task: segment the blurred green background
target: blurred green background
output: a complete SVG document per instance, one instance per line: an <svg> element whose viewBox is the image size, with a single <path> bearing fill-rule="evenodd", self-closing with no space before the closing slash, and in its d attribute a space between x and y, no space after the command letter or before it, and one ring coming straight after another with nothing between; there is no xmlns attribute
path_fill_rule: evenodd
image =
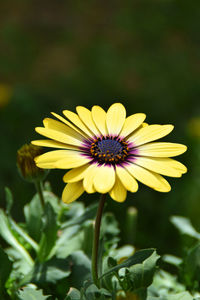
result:
<svg viewBox="0 0 200 300"><path fill-rule="evenodd" d="M200 81L200 1L149 0L127 1L75 1L1 0L0 5L0 126L1 130L0 187L1 207L4 203L4 185L9 186L13 191L15 202L14 216L19 220L23 218L23 206L34 193L34 186L22 181L16 169L16 152L24 144L40 137L34 131L34 127L41 125L44 117L50 116L51 111L61 113L63 109L75 110L76 105L83 105L89 108L97 103L107 109L114 101L121 101L125 106L128 114L143 112L147 114L147 123L175 124L175 131L164 140L188 144L189 150L179 159L188 166L189 172L181 179L169 179L173 190L167 194L158 193L142 185L136 194L129 194L127 201L122 205L109 200L107 209L115 212L119 220L122 233L122 243L127 241L126 229L123 222L127 207L134 206L138 209L138 226L135 243L138 248L147 247L157 247L159 253L180 253L178 235L169 221L169 216L173 214L188 216L196 227L200 229ZM47 178L52 184L54 191L60 195L64 186L62 179L64 171L54 169ZM88 204L99 195L93 196L84 194L82 198Z"/></svg>

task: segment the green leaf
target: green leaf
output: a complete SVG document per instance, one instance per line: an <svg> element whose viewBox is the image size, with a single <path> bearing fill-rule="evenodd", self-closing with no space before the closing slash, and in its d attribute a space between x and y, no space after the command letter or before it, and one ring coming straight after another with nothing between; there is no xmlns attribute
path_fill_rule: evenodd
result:
<svg viewBox="0 0 200 300"><path fill-rule="evenodd" d="M94 218L96 214L96 211L97 207L98 203L91 205L84 210L82 210L82 214L77 217L71 213L73 212L71 211L70 210L74 207L70 208L69 213L67 215L69 218L69 214L72 218L72 219L63 223L61 226L61 230L62 229L72 226L82 224L86 221L91 219L95 219Z"/></svg>
<svg viewBox="0 0 200 300"><path fill-rule="evenodd" d="M44 186L44 190L47 191L52 192L52 188L50 182L49 181L45 181L43 185Z"/></svg>
<svg viewBox="0 0 200 300"><path fill-rule="evenodd" d="M127 268L131 266L136 264L140 264L153 254L155 250L150 248L151 249L146 249L137 251L137 252L122 263L112 268L102 275L101 278L117 271L122 268Z"/></svg>
<svg viewBox="0 0 200 300"><path fill-rule="evenodd" d="M69 293L68 291L67 297L63 300L78 300L82 299L79 297L81 297L80 293L77 289L73 288L70 288Z"/></svg>
<svg viewBox="0 0 200 300"><path fill-rule="evenodd" d="M78 250L81 250L84 240L84 234L83 230L81 230L79 225L77 225L75 226L69 227L64 230L59 232L59 238L57 238L56 243L52 251L52 253L57 255L59 257L64 258Z"/></svg>
<svg viewBox="0 0 200 300"><path fill-rule="evenodd" d="M42 234L39 246L38 256L38 260L43 261L47 260L50 253L55 244L57 236L58 225L57 224L57 216L52 206L48 201L45 205L44 211L43 222Z"/></svg>
<svg viewBox="0 0 200 300"><path fill-rule="evenodd" d="M15 274L14 277L19 278L21 278L21 275L24 275L28 273L32 268L23 257L15 248L10 247L5 250L8 255L12 260L13 262L12 274L11 275L14 273Z"/></svg>
<svg viewBox="0 0 200 300"><path fill-rule="evenodd" d="M38 194L36 194L31 201L31 202L24 206L24 212L26 223L27 230L30 236L37 242L39 242L41 236L42 220L43 211L40 200Z"/></svg>
<svg viewBox="0 0 200 300"><path fill-rule="evenodd" d="M108 296L111 297L111 296L110 292L103 288L99 289L95 286L97 285L92 284L88 286L84 294L86 299L89 300L99 299L102 300L107 298L104 298Z"/></svg>
<svg viewBox="0 0 200 300"><path fill-rule="evenodd" d="M181 292L183 293L173 294L175 295L160 296L156 297L150 296L147 297L147 300L194 300L196 299L192 297L189 292Z"/></svg>
<svg viewBox="0 0 200 300"><path fill-rule="evenodd" d="M61 208L62 210L62 204L60 199L53 193L49 191L43 190L43 194L45 203L50 203L56 214L58 214L60 210Z"/></svg>
<svg viewBox="0 0 200 300"><path fill-rule="evenodd" d="M190 288L193 288L199 286L200 276L200 243L199 243L193 247L188 251L187 255L184 260L183 271L185 282Z"/></svg>
<svg viewBox="0 0 200 300"><path fill-rule="evenodd" d="M6 203L6 214L8 214L9 216L13 203L13 196L11 190L7 187L5 187Z"/></svg>
<svg viewBox="0 0 200 300"><path fill-rule="evenodd" d="M75 286L80 289L83 285L83 282L91 278L91 263L87 256L81 251L76 251L67 258L68 263L71 265L71 270L70 281L72 286Z"/></svg>
<svg viewBox="0 0 200 300"><path fill-rule="evenodd" d="M184 217L180 216L172 216L170 219L171 223L178 229L181 234L185 234L192 237L198 239L199 241L200 237L200 233L198 233L192 225L190 220Z"/></svg>
<svg viewBox="0 0 200 300"><path fill-rule="evenodd" d="M11 228L8 217L5 214L3 210L0 210L0 234L4 239L7 243L17 250L20 254L26 261L31 267L33 265L33 261L31 257L24 247L22 246L16 238Z"/></svg>
<svg viewBox="0 0 200 300"><path fill-rule="evenodd" d="M41 238L42 230L41 230L43 225L42 222L43 214L45 213L43 210L40 199L38 194L36 194L33 198L29 204L25 205L24 209L24 213L25 217L27 230L29 234L35 241L39 242ZM59 204L58 201L58 197L56 196L51 192L47 191L43 191L43 194L46 205L45 204L45 208L48 202L50 206L51 206L55 213L57 215L60 209L61 209Z"/></svg>
<svg viewBox="0 0 200 300"><path fill-rule="evenodd" d="M131 256L135 252L135 248L133 246L129 245L125 245L119 248L114 249L110 249L109 256L111 256L113 258L118 261L118 263L122 260L126 259Z"/></svg>
<svg viewBox="0 0 200 300"><path fill-rule="evenodd" d="M93 256L92 255L93 236L94 232L94 222L91 220L87 220L89 221L84 222L83 227L83 236L82 247L81 247L85 254L89 257ZM88 238L89 237L91 238Z"/></svg>
<svg viewBox="0 0 200 300"><path fill-rule="evenodd" d="M18 292L18 296L17 294L19 300L44 300L48 298L49 298L49 296L45 296L43 295L43 291L41 290L36 290L32 288L26 287L24 288Z"/></svg>
<svg viewBox="0 0 200 300"><path fill-rule="evenodd" d="M193 298L189 292L180 292L182 293L174 294L170 294L172 295L168 294L167 296L157 296L159 297L149 296L147 298L147 300L195 300L195 298Z"/></svg>
<svg viewBox="0 0 200 300"><path fill-rule="evenodd" d="M141 263L136 264L132 266L128 269L126 269L124 278L122 281L123 285L121 286L125 286L127 290L135 290L143 288L146 288L152 283L157 261L159 258L155 250L152 254Z"/></svg>
<svg viewBox="0 0 200 300"><path fill-rule="evenodd" d="M37 243L20 227L11 217L8 217L10 224L13 230L17 232L27 243L29 243L30 246L37 252L39 247Z"/></svg>
<svg viewBox="0 0 200 300"><path fill-rule="evenodd" d="M161 297L159 298L155 298L160 300L163 299L167 299L165 298L169 296L167 295L173 295L181 293L185 291L185 286L182 284L178 282L177 277L176 275L173 275L161 269L159 269L154 276L152 285L148 287L148 295L153 297Z"/></svg>
<svg viewBox="0 0 200 300"><path fill-rule="evenodd" d="M107 263L109 268L117 266L117 260L112 257L108 257Z"/></svg>
<svg viewBox="0 0 200 300"><path fill-rule="evenodd" d="M5 287L5 284L7 280L9 277L10 273L12 269L12 263L9 259L7 254L4 252L2 248L0 248L0 294L2 294L3 295Z"/></svg>
<svg viewBox="0 0 200 300"><path fill-rule="evenodd" d="M66 209L63 212L63 216L64 220L71 221L69 220L74 219L75 222L83 213L84 215L85 210L84 203L76 201L72 203L67 205L63 203L62 202L62 206ZM69 226L71 226L70 224Z"/></svg>
<svg viewBox="0 0 200 300"><path fill-rule="evenodd" d="M192 300L194 299L189 292L184 292L180 293L176 295L169 295L167 300Z"/></svg>
<svg viewBox="0 0 200 300"><path fill-rule="evenodd" d="M36 263L36 264L32 270L20 281L20 286L23 286L30 282L37 284L45 284L49 283L56 284L57 281L67 277L70 275L71 271L69 262L67 259L63 259L54 257L54 258L43 263Z"/></svg>

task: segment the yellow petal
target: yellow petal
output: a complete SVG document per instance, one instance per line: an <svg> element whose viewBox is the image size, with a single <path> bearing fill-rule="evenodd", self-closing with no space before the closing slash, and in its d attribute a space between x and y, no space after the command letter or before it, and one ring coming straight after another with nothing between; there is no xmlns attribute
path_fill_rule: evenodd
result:
<svg viewBox="0 0 200 300"><path fill-rule="evenodd" d="M127 192L127 191L123 185L120 181L116 175L116 178L115 183L112 189L109 193L112 199L118 202L124 202L126 200Z"/></svg>
<svg viewBox="0 0 200 300"><path fill-rule="evenodd" d="M42 163L36 164L39 168L44 169L55 169L55 167L54 163L50 162L46 162Z"/></svg>
<svg viewBox="0 0 200 300"><path fill-rule="evenodd" d="M105 193L109 192L112 188L115 182L115 172L113 166L103 165L96 167L96 172L93 181L95 190L100 193Z"/></svg>
<svg viewBox="0 0 200 300"><path fill-rule="evenodd" d="M135 130L140 126L145 119L146 117L146 115L142 113L138 113L133 115L132 115L127 118L126 119L123 127L120 133L120 136L125 137L132 133Z"/></svg>
<svg viewBox="0 0 200 300"><path fill-rule="evenodd" d="M134 177L132 176L131 176L125 168L120 166L116 166L116 172L120 180L126 189L131 192L137 192L138 188L138 184Z"/></svg>
<svg viewBox="0 0 200 300"><path fill-rule="evenodd" d="M62 201L68 204L74 201L80 197L83 193L84 191L83 186L81 181L73 183L68 183L65 187L62 194Z"/></svg>
<svg viewBox="0 0 200 300"><path fill-rule="evenodd" d="M64 110L63 113L68 119L85 133L89 136L92 137L93 137L94 134L89 130L81 120L77 114L68 110Z"/></svg>
<svg viewBox="0 0 200 300"><path fill-rule="evenodd" d="M168 182L160 175L153 172L147 170L139 166L134 164L129 164L131 165L125 166L125 167L132 176L142 183L158 191L163 192L168 192L172 189L171 188Z"/></svg>
<svg viewBox="0 0 200 300"><path fill-rule="evenodd" d="M79 167L88 163L92 160L91 159L83 156L77 155L78 156L71 155L55 163L55 167L61 169L67 169Z"/></svg>
<svg viewBox="0 0 200 300"><path fill-rule="evenodd" d="M153 174L157 177L158 180L162 182L162 185L159 187L155 188L156 191L163 192L167 192L171 191L171 187L169 183L165 178L160 175L156 173Z"/></svg>
<svg viewBox="0 0 200 300"><path fill-rule="evenodd" d="M80 118L89 129L93 132L95 136L99 136L100 134L100 132L96 126L93 120L91 111L86 108L82 106L77 106L79 107L76 107L77 112Z"/></svg>
<svg viewBox="0 0 200 300"><path fill-rule="evenodd" d="M83 140L83 136L79 133L73 129L66 125L56 120L49 118L45 118L43 121L44 126L45 128L54 130L68 135L80 140Z"/></svg>
<svg viewBox="0 0 200 300"><path fill-rule="evenodd" d="M92 193L96 192L96 191L93 184L93 180L96 172L97 166L98 165L93 164L86 170L88 171L84 174L83 185L84 188L87 193Z"/></svg>
<svg viewBox="0 0 200 300"><path fill-rule="evenodd" d="M180 177L182 176L182 172L173 166L173 165L170 158L159 158L141 157L137 157L134 161L134 163L145 168L157 173L167 176L174 177Z"/></svg>
<svg viewBox="0 0 200 300"><path fill-rule="evenodd" d="M78 129L79 128L75 126L70 122L66 120L66 119L59 115L53 112L51 112L51 114L67 125L69 126L67 127L71 127L74 131L79 133L80 134L85 136L86 137L88 136L82 131Z"/></svg>
<svg viewBox="0 0 200 300"><path fill-rule="evenodd" d="M108 134L108 132L106 124L106 112L99 106L93 106L92 109L92 117L94 122L99 130L104 136Z"/></svg>
<svg viewBox="0 0 200 300"><path fill-rule="evenodd" d="M55 165L55 164L58 160L62 160L62 159L67 156L68 150L56 150L54 151L50 151L43 154L34 158L35 162L38 167L48 169L56 168Z"/></svg>
<svg viewBox="0 0 200 300"><path fill-rule="evenodd" d="M57 168L66 169L78 167L88 163L90 159L80 154L81 153L77 151L67 150L54 150L56 151L51 151L43 154L35 158L36 165L41 168L45 168L44 167L45 164L49 164L53 166L51 167Z"/></svg>
<svg viewBox="0 0 200 300"><path fill-rule="evenodd" d="M53 151L50 151L43 154L39 156L35 157L35 161L37 164L40 163L45 163L50 162L54 163L59 160L64 158L69 155L72 151L73 153L76 151L66 150L57 150Z"/></svg>
<svg viewBox="0 0 200 300"><path fill-rule="evenodd" d="M170 159L169 157L169 163L171 167L176 169L183 174L187 172L187 170L186 166L181 163L180 162L173 159Z"/></svg>
<svg viewBox="0 0 200 300"><path fill-rule="evenodd" d="M40 134L44 136L57 141L60 142L64 143L69 144L80 147L82 141L76 138L64 133L54 130L46 128L40 127L36 127L35 130Z"/></svg>
<svg viewBox="0 0 200 300"><path fill-rule="evenodd" d="M83 179L85 174L87 170L90 165L89 164L85 164L87 165L84 165L80 167L75 168L69 171L64 175L63 180L63 181L67 183L68 182L75 182L79 181Z"/></svg>
<svg viewBox="0 0 200 300"><path fill-rule="evenodd" d="M160 143L154 142L156 143L149 143L145 145L140 146L136 149L138 149L138 155L148 156L153 157L171 157L179 155L183 153L187 150L187 147L184 145L175 143L171 143L159 142Z"/></svg>
<svg viewBox="0 0 200 300"><path fill-rule="evenodd" d="M135 145L133 146L138 146L161 138L167 135L173 130L174 126L172 125L148 125L150 126L146 126L138 130L134 133L127 139L130 141Z"/></svg>
<svg viewBox="0 0 200 300"><path fill-rule="evenodd" d="M106 122L108 130L108 133L111 135L118 135L120 132L124 124L126 115L126 111L124 107L121 103L116 103L112 105L111 105L107 112L106 118Z"/></svg>
<svg viewBox="0 0 200 300"><path fill-rule="evenodd" d="M50 147L64 149L71 149L78 150L78 147L72 145L68 145L63 143L52 140L48 140L49 139L45 140L37 140L31 141L32 144L38 146L46 147Z"/></svg>

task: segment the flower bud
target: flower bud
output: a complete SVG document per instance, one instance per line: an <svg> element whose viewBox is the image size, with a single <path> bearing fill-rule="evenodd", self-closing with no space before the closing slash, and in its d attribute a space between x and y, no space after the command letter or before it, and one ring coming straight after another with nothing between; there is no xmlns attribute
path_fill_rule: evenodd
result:
<svg viewBox="0 0 200 300"><path fill-rule="evenodd" d="M17 152L17 165L19 172L23 179L27 181L32 182L43 180L46 176L48 172L48 171L37 167L34 160L35 157L40 155L43 154L43 148L41 147L35 146L31 144L24 144Z"/></svg>
<svg viewBox="0 0 200 300"><path fill-rule="evenodd" d="M126 227L125 236L126 242L132 245L134 245L135 241L136 231L137 222L137 218L138 212L136 208L131 206L127 209L126 216L125 229Z"/></svg>

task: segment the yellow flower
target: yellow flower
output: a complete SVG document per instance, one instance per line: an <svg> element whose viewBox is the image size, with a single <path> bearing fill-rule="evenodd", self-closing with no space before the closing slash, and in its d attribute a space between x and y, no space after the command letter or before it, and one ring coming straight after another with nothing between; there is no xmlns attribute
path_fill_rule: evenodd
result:
<svg viewBox="0 0 200 300"><path fill-rule="evenodd" d="M126 199L127 191L134 192L138 190L138 181L160 192L169 192L171 188L168 182L160 174L172 177L179 177L187 171L186 167L179 162L170 158L181 154L187 150L186 146L180 144L161 142L152 142L169 134L173 129L173 125L148 125L143 123L145 119L145 114L141 113L134 114L126 118L126 111L123 105L119 103L115 103L108 109L107 113L99 106L93 106L91 111L84 107L80 106L77 107L77 114L64 109L63 113L66 119L54 113L52 113L59 121L49 118L43 120L44 127L37 127L35 131L51 140L38 140L31 142L35 145L57 148L60 150L51 151L37 157L35 160L38 167L50 169L56 168L61 169L72 169L64 175L64 180L67 184L63 191L62 198L64 202L69 203L75 200L85 191L88 193L109 193L112 199L119 202L123 202Z"/></svg>

